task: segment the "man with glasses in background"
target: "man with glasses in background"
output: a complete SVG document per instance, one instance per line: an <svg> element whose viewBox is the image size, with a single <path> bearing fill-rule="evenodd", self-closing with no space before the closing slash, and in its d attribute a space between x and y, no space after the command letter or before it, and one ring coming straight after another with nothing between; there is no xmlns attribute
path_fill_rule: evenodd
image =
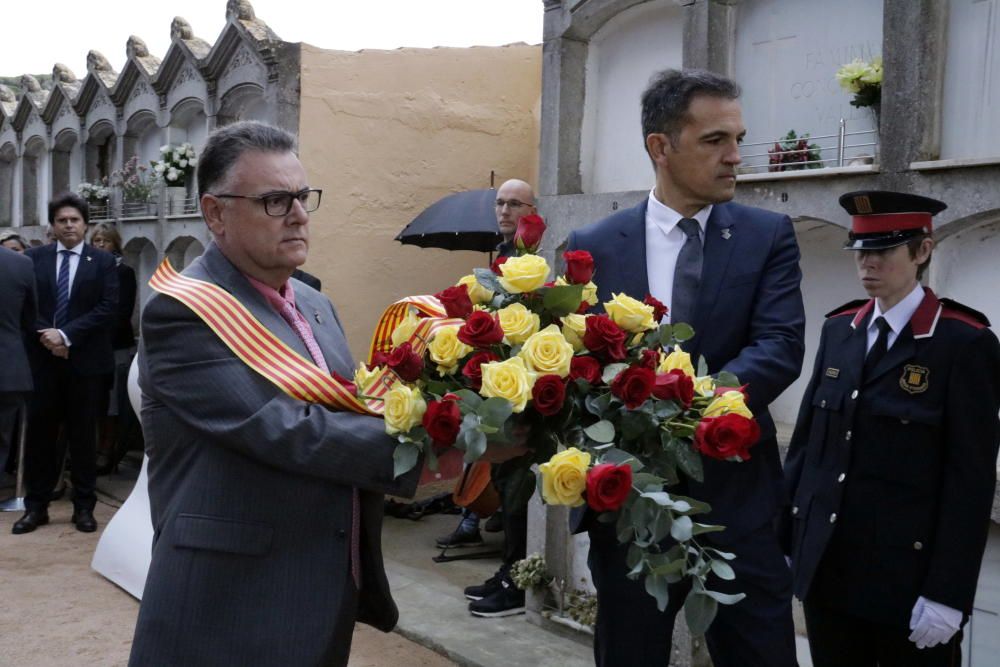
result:
<svg viewBox="0 0 1000 667"><path fill-rule="evenodd" d="M141 415L149 460L149 494L154 533L152 558L136 628L130 664L346 665L356 619L388 632L399 618L383 568L380 539L384 493L413 495L422 466L393 479L394 440L386 435L383 420L296 399L243 360L192 308L162 292L149 301L143 313L139 381L144 396ZM227 324L260 349L264 329L323 374L350 376L354 366L337 313L327 298L290 276L307 259L310 213L319 207L322 191L310 188L289 132L259 122L239 122L213 132L203 151L197 173L203 215L214 241L182 274L181 283L207 300L227 303L229 312L244 307L256 322L244 327Z"/></svg>

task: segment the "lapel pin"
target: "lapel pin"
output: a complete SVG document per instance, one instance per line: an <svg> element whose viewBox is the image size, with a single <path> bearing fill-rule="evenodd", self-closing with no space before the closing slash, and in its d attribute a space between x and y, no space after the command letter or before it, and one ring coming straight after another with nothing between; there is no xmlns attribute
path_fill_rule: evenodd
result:
<svg viewBox="0 0 1000 667"><path fill-rule="evenodd" d="M318 310L314 312L314 316L315 320L318 324L322 324L322 319Z"/></svg>
<svg viewBox="0 0 1000 667"><path fill-rule="evenodd" d="M88 255L87 257L86 255L86 261L90 262L91 260L92 262L92 257Z"/></svg>
<svg viewBox="0 0 1000 667"><path fill-rule="evenodd" d="M724 228L721 233L722 237L725 241L730 239L732 235L730 229L731 228Z"/></svg>

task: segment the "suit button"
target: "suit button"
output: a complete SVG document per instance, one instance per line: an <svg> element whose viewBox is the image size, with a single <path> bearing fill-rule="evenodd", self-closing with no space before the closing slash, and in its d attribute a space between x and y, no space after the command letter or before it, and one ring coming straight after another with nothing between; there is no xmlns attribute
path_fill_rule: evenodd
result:
<svg viewBox="0 0 1000 667"><path fill-rule="evenodd" d="M827 404L827 402L824 398L822 401L821 399L820 407L825 408Z"/></svg>
<svg viewBox="0 0 1000 667"><path fill-rule="evenodd" d="M840 483L844 482L845 478L846 480L846 474L844 473L842 473L838 476L837 481Z"/></svg>
<svg viewBox="0 0 1000 667"><path fill-rule="evenodd" d="M900 423L905 425L910 423L910 420L906 419L902 419L901 418Z"/></svg>
<svg viewBox="0 0 1000 667"><path fill-rule="evenodd" d="M858 390L854 390L851 394L851 399L855 399L857 398L859 394Z"/></svg>
<svg viewBox="0 0 1000 667"><path fill-rule="evenodd" d="M845 434L845 439L846 441L850 441L852 437L852 433L849 429Z"/></svg>
<svg viewBox="0 0 1000 667"><path fill-rule="evenodd" d="M343 539L346 537L346 530L342 529L341 529L337 531L338 538Z"/></svg>
<svg viewBox="0 0 1000 667"><path fill-rule="evenodd" d="M836 522L837 516L837 514L836 513L832 513L830 516L829 521L831 524Z"/></svg>
<svg viewBox="0 0 1000 667"><path fill-rule="evenodd" d="M799 507L797 506L793 506L791 510L792 515L797 515L799 511Z"/></svg>
<svg viewBox="0 0 1000 667"><path fill-rule="evenodd" d="M913 543L913 548L918 551L923 549L923 545L921 541L917 541Z"/></svg>

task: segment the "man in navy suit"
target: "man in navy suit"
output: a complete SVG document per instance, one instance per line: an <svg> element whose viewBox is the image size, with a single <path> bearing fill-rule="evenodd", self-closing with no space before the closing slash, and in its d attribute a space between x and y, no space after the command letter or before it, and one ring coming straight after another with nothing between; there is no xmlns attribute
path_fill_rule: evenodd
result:
<svg viewBox="0 0 1000 667"><path fill-rule="evenodd" d="M14 535L30 532L49 521L47 509L51 493L60 473L63 455L58 446L58 426L63 424L71 461L74 512L71 520L80 532L94 532L98 526L94 518L96 471L96 422L104 376L113 370L112 330L116 317L119 284L114 256L84 243L89 211L88 203L76 194L66 193L49 202L48 217L56 243L30 249L24 253L33 260L38 294L38 314L35 335L28 337L28 351L36 391L29 407L28 436L25 460L26 514L12 526Z"/></svg>
<svg viewBox="0 0 1000 667"><path fill-rule="evenodd" d="M33 389L31 373L24 345L24 336L35 325L36 311L35 281L32 262L15 251L0 246L0 281L3 297L0 301L0 356L4 361L4 371L0 376L0 477L14 441L13 437L15 420L25 398Z"/></svg>
<svg viewBox="0 0 1000 667"><path fill-rule="evenodd" d="M774 424L766 408L799 375L804 352L804 313L800 289L799 251L789 217L729 202L734 196L740 144L745 133L736 83L710 72L668 70L656 75L642 97L642 122L646 148L654 167L657 182L646 201L571 234L567 250L587 249L594 256L600 301L622 292L641 300L648 292L670 307L672 322L690 322L697 334L684 348L696 359L703 356L711 373L729 371L749 386L749 404L762 429L749 461L738 463L704 460L704 482L686 481L673 490L711 503L712 511L698 520L726 526L725 531L705 536L704 543L736 554L734 582L711 579L710 588L728 593L743 592L747 597L735 605L722 605L705 636L715 667L780 667L796 665L791 602L791 577L774 531L782 481ZM591 541L589 563L598 597L594 658L599 666L664 665L670 656L673 622L691 586L687 581L671 586L669 607L662 614L641 583L627 578L626 551L617 541L611 524L598 524L589 513L578 512L573 515L575 531L589 530Z"/></svg>

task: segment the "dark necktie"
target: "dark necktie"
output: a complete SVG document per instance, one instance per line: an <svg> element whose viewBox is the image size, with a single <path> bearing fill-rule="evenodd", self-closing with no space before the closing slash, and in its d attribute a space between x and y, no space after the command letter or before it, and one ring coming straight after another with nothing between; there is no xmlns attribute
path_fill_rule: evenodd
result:
<svg viewBox="0 0 1000 667"><path fill-rule="evenodd" d="M684 322L691 323L695 313L695 308L701 279L703 259L703 248L700 238L700 225L695 219L684 218L679 221L678 226L686 236L685 242L681 249L677 259L673 281L672 301L670 311L672 323Z"/></svg>
<svg viewBox="0 0 1000 667"><path fill-rule="evenodd" d="M886 354L888 347L888 334L892 330L885 318L880 316L876 319L875 323L879 331L878 335L874 344L866 356L863 371L863 377L869 377L879 362Z"/></svg>
<svg viewBox="0 0 1000 667"><path fill-rule="evenodd" d="M70 255L72 254L70 250L60 250L62 256L57 277L56 292L56 307L53 319L53 327L57 328L66 323L68 314L69 302Z"/></svg>

